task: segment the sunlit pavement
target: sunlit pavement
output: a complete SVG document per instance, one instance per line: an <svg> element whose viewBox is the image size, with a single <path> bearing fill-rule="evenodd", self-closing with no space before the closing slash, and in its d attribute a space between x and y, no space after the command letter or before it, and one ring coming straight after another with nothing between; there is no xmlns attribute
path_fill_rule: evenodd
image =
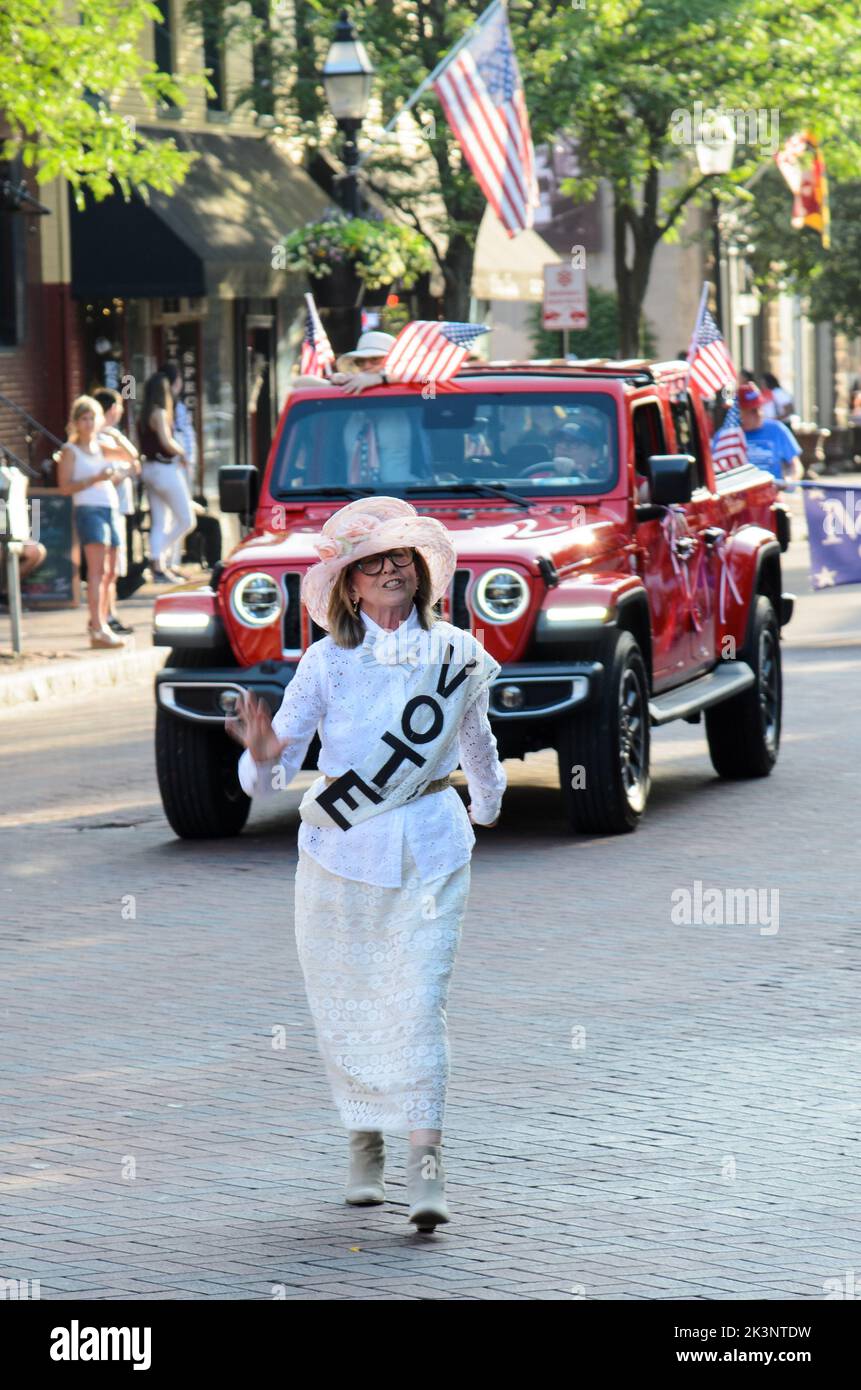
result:
<svg viewBox="0 0 861 1390"><path fill-rule="evenodd" d="M681 724L654 735L654 796L636 835L598 841L567 836L560 820L554 757L546 753L507 766L510 784L499 829L478 833L470 906L449 1005L453 1063L445 1143L452 1223L433 1237L416 1236L406 1220L403 1139L389 1138L388 1205L361 1210L341 1203L348 1149L319 1062L291 935L299 782L278 815L256 812L241 839L201 844L177 842L162 818L153 770L149 684L0 717L2 1121L0 1278L39 1280L41 1298L820 1299L859 1266L859 988L857 752L861 744L861 629L856 589L801 600L798 646L787 645L784 747L778 768L768 780L726 785L713 777L701 728ZM755 888L778 916L757 925L676 924L672 903L706 889ZM819 633L840 634L841 647L819 646Z"/></svg>

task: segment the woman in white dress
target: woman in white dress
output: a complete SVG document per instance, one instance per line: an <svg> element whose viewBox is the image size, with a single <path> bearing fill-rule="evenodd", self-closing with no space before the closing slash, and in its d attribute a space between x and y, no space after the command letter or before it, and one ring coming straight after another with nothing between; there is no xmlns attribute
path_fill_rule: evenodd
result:
<svg viewBox="0 0 861 1390"><path fill-rule="evenodd" d="M249 692L226 727L246 747L239 764L240 783L250 796L271 795L286 787L301 767L313 733L320 732L319 777L303 796L295 890L295 935L312 1018L335 1105L351 1137L347 1203L376 1204L385 1200L383 1131L409 1136L407 1171L408 1219L425 1232L448 1220L441 1147L449 1064L446 1001L469 891L473 824L495 825L506 780L487 715L490 683L501 668L475 637L438 618L432 607L448 589L457 560L447 528L400 499L374 496L351 503L328 519L316 544L321 559L303 579L302 597L313 619L330 634L306 649L275 716ZM468 812L448 778L460 763L471 798Z"/></svg>

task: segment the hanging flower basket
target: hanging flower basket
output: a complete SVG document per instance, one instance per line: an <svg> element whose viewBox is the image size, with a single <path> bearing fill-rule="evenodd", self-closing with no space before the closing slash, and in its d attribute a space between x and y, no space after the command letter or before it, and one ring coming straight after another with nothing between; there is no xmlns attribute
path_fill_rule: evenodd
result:
<svg viewBox="0 0 861 1390"><path fill-rule="evenodd" d="M356 307L361 303L364 291L364 285L351 263L335 263L326 275L320 275L309 272L309 287L314 296L315 301L319 308L342 306Z"/></svg>
<svg viewBox="0 0 861 1390"><path fill-rule="evenodd" d="M295 230L284 239L285 269L306 272L319 305L358 304L363 291L365 304L370 302L369 295L374 294L374 302L381 303L396 283L409 290L431 267L431 250L425 238L415 231L392 221L374 221L335 214Z"/></svg>

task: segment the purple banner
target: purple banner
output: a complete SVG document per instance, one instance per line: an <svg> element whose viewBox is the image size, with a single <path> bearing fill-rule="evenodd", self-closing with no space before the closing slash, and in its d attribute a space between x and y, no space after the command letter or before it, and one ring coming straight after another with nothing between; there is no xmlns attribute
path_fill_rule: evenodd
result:
<svg viewBox="0 0 861 1390"><path fill-rule="evenodd" d="M811 583L816 590L844 584L861 583L861 489L815 484L804 488L803 493L810 547Z"/></svg>

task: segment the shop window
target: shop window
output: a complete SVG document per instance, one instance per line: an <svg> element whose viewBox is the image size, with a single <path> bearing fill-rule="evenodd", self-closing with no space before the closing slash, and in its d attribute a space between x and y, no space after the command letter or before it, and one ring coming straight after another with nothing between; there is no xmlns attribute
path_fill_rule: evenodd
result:
<svg viewBox="0 0 861 1390"><path fill-rule="evenodd" d="M225 25L224 0L205 0L202 9L201 20L203 36L204 62L209 82L214 90L213 94L207 96L207 110L209 115L217 117L226 114L225 46Z"/></svg>
<svg viewBox="0 0 861 1390"><path fill-rule="evenodd" d="M251 0L251 8L256 24L255 39L252 48L252 60L255 110L260 117L272 117L274 113L274 69L269 0Z"/></svg>
<svg viewBox="0 0 861 1390"><path fill-rule="evenodd" d="M158 8L160 12L160 18L154 21L154 58L156 66L159 72L172 75L174 71L174 44L173 21L171 9L171 0L158 0Z"/></svg>
<svg viewBox="0 0 861 1390"><path fill-rule="evenodd" d="M21 184L20 169L17 162L0 164L0 347L16 347L23 341L25 329L26 252L26 219L16 201L15 190Z"/></svg>

